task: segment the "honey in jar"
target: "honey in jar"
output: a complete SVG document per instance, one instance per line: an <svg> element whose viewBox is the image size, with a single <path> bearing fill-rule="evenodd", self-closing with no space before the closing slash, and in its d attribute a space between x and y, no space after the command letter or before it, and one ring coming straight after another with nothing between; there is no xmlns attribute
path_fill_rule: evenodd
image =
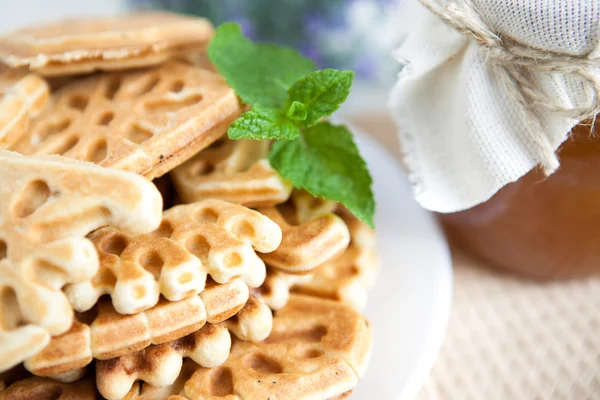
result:
<svg viewBox="0 0 600 400"><path fill-rule="evenodd" d="M590 131L589 125L580 125L575 127L570 137L562 144L557 153L561 164L555 173L546 178L539 168L533 170L515 182L505 186L486 202L465 211L439 215L451 241L475 255L496 266L536 278L549 279L582 276L600 272L600 137ZM595 130L600 133L600 122Z"/></svg>

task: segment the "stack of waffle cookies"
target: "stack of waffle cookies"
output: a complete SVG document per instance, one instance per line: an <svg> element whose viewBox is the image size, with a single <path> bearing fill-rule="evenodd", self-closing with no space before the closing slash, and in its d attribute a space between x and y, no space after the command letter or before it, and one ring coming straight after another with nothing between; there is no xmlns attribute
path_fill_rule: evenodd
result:
<svg viewBox="0 0 600 400"><path fill-rule="evenodd" d="M244 110L234 92L206 61L205 52L214 30L206 20L172 14L148 13L117 18L68 21L18 30L0 38L0 314L0 399L31 399L340 399L348 396L366 369L372 343L372 330L361 313L377 270L374 232L339 205L291 188L266 160L269 141L228 140L226 129Z"/></svg>

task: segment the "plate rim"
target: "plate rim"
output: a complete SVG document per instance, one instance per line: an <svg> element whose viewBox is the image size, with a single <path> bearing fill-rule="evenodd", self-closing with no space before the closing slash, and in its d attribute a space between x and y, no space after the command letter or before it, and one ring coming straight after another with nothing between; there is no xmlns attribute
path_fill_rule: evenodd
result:
<svg viewBox="0 0 600 400"><path fill-rule="evenodd" d="M430 330L427 334L427 345L415 364L403 387L399 388L399 392L396 397L397 400L405 400L414 399L425 383L434 365L446 335L452 306L453 292L453 268L450 248L439 224L431 212L420 207L419 210L433 234L439 238L435 243L444 262L438 267L440 276L436 290L440 293L440 298L433 310L431 321L435 321L436 329ZM364 129L359 128L346 118L337 117L336 122L346 124L355 135L355 139L362 154L362 148L368 146L378 152L391 164L396 166L400 175L405 179L404 183L408 186L408 178L397 157L379 141L372 136ZM381 280L383 275L381 272L376 279ZM412 195L410 200L414 202ZM370 318L367 311L366 316ZM356 399L356 395L351 398Z"/></svg>

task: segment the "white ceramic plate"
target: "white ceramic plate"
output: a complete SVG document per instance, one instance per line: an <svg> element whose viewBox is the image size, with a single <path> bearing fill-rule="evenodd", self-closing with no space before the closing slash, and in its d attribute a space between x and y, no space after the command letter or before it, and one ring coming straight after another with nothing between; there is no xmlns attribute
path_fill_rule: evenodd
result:
<svg viewBox="0 0 600 400"><path fill-rule="evenodd" d="M371 320L374 331L373 351L367 372L352 395L352 400L406 400L414 398L427 377L434 362L445 333L450 310L452 286L452 268L447 244L431 214L419 207L412 197L407 179L398 162L380 145L362 134L357 136L357 142L374 178L374 188L377 204L376 225L381 262L381 268L376 285L370 295L366 315Z"/></svg>

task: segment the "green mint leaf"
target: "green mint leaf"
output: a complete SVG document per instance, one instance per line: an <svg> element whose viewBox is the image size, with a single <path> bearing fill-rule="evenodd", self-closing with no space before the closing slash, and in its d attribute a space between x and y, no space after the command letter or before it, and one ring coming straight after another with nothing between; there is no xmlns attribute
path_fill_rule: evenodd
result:
<svg viewBox="0 0 600 400"><path fill-rule="evenodd" d="M209 58L219 72L244 102L253 106L258 105L269 107L284 108L288 95L287 90L298 80L314 69L314 63L295 50L268 44L256 44L244 37L238 24L234 23L224 23L216 29L215 35L211 41L208 51Z"/></svg>
<svg viewBox="0 0 600 400"><path fill-rule="evenodd" d="M372 188L372 180L365 162L362 158L353 140L352 135L345 126L336 126L326 122L321 122L309 128L305 129L303 135L294 140L275 142L269 155L270 163L279 173L283 177L291 181L295 187L305 189L313 195L342 203L355 215L372 227L375 204Z"/></svg>
<svg viewBox="0 0 600 400"><path fill-rule="evenodd" d="M346 99L350 92L354 76L353 71L342 71L334 69L325 69L312 72L305 76L293 84L289 91L289 102L299 102L303 103L308 113L305 123L307 126L316 122L322 117L332 115Z"/></svg>
<svg viewBox="0 0 600 400"><path fill-rule="evenodd" d="M283 114L283 112L276 109L256 107L253 109L243 114L235 121L231 124L228 130L228 136L232 139L251 139L255 140L270 139L294 139L298 137L300 133L299 128Z"/></svg>
<svg viewBox="0 0 600 400"><path fill-rule="evenodd" d="M308 114L306 108L303 103L297 101L293 101L290 106L287 112L287 115L290 119L298 121L302 121L306 120Z"/></svg>

